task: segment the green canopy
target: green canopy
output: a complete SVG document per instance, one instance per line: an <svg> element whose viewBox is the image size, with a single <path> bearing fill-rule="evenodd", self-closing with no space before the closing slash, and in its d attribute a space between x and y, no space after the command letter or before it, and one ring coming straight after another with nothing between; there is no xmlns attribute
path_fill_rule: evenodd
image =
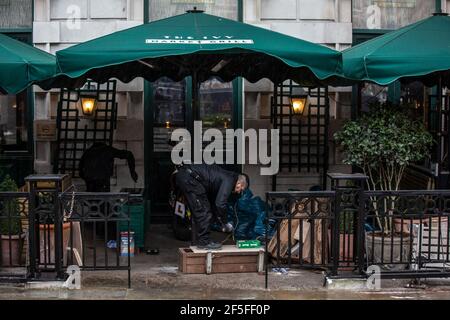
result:
<svg viewBox="0 0 450 320"><path fill-rule="evenodd" d="M439 78L443 78L443 84L449 84L450 57L450 17L445 14L436 14L430 17L363 43L343 51L344 74L346 78L373 82L383 86L398 80L408 82L416 80L420 80L429 85L435 84Z"/></svg>
<svg viewBox="0 0 450 320"><path fill-rule="evenodd" d="M75 84L70 79L77 79L76 86L80 85L88 78L102 82L110 78L118 78L126 83L136 77L143 77L150 81L165 76L177 81L194 74L199 83L215 75L224 81L229 81L236 77L241 76L252 82L264 78L268 78L275 82L291 79L304 84L316 83L334 76L340 76L342 71L341 53L326 47L265 29L192 10L186 13L110 34L57 52L56 55L60 70L64 74L55 81L56 86Z"/></svg>
<svg viewBox="0 0 450 320"><path fill-rule="evenodd" d="M2 93L15 94L25 89L32 84L38 81L50 78L55 75L56 67L56 58L50 54L2 34L0 34L0 90Z"/></svg>

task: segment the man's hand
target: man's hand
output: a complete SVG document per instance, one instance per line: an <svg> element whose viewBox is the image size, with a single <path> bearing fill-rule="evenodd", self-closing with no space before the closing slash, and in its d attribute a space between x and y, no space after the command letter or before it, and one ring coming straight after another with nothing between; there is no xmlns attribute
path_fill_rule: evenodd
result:
<svg viewBox="0 0 450 320"><path fill-rule="evenodd" d="M131 176L135 183L137 182L138 178L138 176L136 172L135 171L131 173Z"/></svg>
<svg viewBox="0 0 450 320"><path fill-rule="evenodd" d="M233 232L234 229L231 223L225 223L227 224L223 225L222 230L222 232L226 233L230 233Z"/></svg>

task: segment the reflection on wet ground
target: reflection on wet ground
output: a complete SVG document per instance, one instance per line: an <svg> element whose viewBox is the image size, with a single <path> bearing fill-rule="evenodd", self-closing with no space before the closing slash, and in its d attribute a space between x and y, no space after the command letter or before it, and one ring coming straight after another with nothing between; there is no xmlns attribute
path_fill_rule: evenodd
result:
<svg viewBox="0 0 450 320"><path fill-rule="evenodd" d="M49 290L27 289L16 287L0 287L0 299L8 300L33 299L75 299L88 300L92 299L123 300L167 300L171 299L190 300L220 300L224 299L241 300L322 300L330 299L333 300L337 299L342 300L373 300L436 299L443 300L450 299L450 291L442 290L399 290L376 292L364 292L329 290L306 291L280 290L253 290L204 288L200 287L178 288L150 288L142 287L130 289L120 288L82 288L82 290L71 290L63 289Z"/></svg>
<svg viewBox="0 0 450 320"><path fill-rule="evenodd" d="M265 276L255 273L219 274L183 274L178 271L178 248L190 245L174 239L171 230L166 226L153 226L146 242L161 251L158 255L150 255L142 254L135 256L132 260L132 289L127 289L127 271L82 271L82 290L52 289L28 289L23 286L0 285L0 299L14 300L27 299L106 299L110 300L123 299L184 299L188 300L207 299L230 299L253 300L267 299L286 300L320 300L324 299L373 300L387 299L391 300L410 299L450 299L450 280L440 279L433 279L424 281L418 286L408 287L409 280L382 280L382 291L373 291L349 289L328 289L324 287L324 276L322 270L304 270L292 269L285 273L269 272L269 290L265 290Z"/></svg>

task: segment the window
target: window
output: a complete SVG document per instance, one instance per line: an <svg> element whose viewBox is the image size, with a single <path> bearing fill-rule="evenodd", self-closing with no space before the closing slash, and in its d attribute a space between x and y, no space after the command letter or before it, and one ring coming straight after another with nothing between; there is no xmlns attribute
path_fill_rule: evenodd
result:
<svg viewBox="0 0 450 320"><path fill-rule="evenodd" d="M1 151L16 150L26 150L27 148L28 137L27 118L27 90L17 95L0 95L0 147Z"/></svg>
<svg viewBox="0 0 450 320"><path fill-rule="evenodd" d="M429 0L353 0L352 14L353 28L358 29L397 29L415 22L431 15L435 10L435 1Z"/></svg>
<svg viewBox="0 0 450 320"><path fill-rule="evenodd" d="M232 127L233 93L233 86L231 82L223 83L216 79L214 78L202 83L200 87L200 119L202 119L204 128L213 128L224 129Z"/></svg>
<svg viewBox="0 0 450 320"><path fill-rule="evenodd" d="M22 92L16 95L0 95L0 154L9 151L28 151L29 147L28 143L29 139L29 124L33 120L29 118L29 109L30 105L29 94L28 95L30 89ZM12 33L6 34L17 40L27 43L31 43L31 34L19 32L21 33ZM0 1L0 11L1 9L1 0Z"/></svg>
<svg viewBox="0 0 450 320"><path fill-rule="evenodd" d="M32 14L32 0L0 0L0 28L4 29L25 28L32 28L32 23L33 19Z"/></svg>
<svg viewBox="0 0 450 320"><path fill-rule="evenodd" d="M238 0L161 0L149 0L149 13L150 21L153 21L185 13L188 10L192 10L194 6L200 10L204 10L206 13L223 17L234 20L238 20Z"/></svg>

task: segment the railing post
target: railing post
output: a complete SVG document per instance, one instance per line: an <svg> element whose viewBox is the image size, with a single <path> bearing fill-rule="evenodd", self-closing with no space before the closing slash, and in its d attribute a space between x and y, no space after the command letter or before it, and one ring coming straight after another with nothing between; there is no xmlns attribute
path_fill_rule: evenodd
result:
<svg viewBox="0 0 450 320"><path fill-rule="evenodd" d="M39 231L38 229L36 233L36 227L38 228L40 226L36 225L36 200L35 189L32 182L28 183L29 189L29 200L28 215L29 229L28 244L29 266L29 278L36 278L36 260L37 258L36 253L38 249L37 244L39 240L38 237Z"/></svg>
<svg viewBox="0 0 450 320"><path fill-rule="evenodd" d="M365 211L366 195L362 186L359 187L358 194L358 213L356 227L356 248L357 270L359 274L363 274L364 267L365 239L365 227L366 213Z"/></svg>
<svg viewBox="0 0 450 320"><path fill-rule="evenodd" d="M24 179L28 185L30 198L29 205L29 230L30 228L29 244L30 266L29 271L30 277L35 277L42 269L41 250L44 249L49 258L44 260L44 269L48 265L52 265L52 253L54 257L54 270L56 274L56 279L64 279L63 244L63 212L59 195L63 188L63 185L67 183L68 176L61 174L50 174L46 175L30 175ZM50 234L51 227L44 231L43 237L49 237L47 245L44 243L44 248L41 247L40 238L40 230L41 218L45 219L44 224L52 224L54 231L53 239L50 239ZM41 193L51 196L51 203L41 203L38 197ZM52 240L55 244L52 252ZM44 204L47 207L43 208Z"/></svg>
<svg viewBox="0 0 450 320"><path fill-rule="evenodd" d="M332 253L331 251L332 259L332 265L331 276L337 276L339 267L340 251L340 239L339 228L341 205L341 191L336 190L335 194L334 209L334 215L332 225L332 232L331 236L332 246Z"/></svg>
<svg viewBox="0 0 450 320"><path fill-rule="evenodd" d="M269 221L270 214L268 202L269 200L269 194L270 193L266 192L265 211L266 211L265 222L265 250L264 254L265 254L264 258L264 262L265 282L265 289L268 289L268 265L269 261L268 252L268 241Z"/></svg>
<svg viewBox="0 0 450 320"><path fill-rule="evenodd" d="M55 264L56 278L60 280L64 278L63 269L63 236L62 232L63 232L62 228L63 220L63 210L61 207L61 203L59 195L60 191L62 190L61 181L55 181L56 186L55 190L53 194L53 213L55 218L54 222L55 234Z"/></svg>
<svg viewBox="0 0 450 320"><path fill-rule="evenodd" d="M331 186L335 193L334 226L332 230L333 233L331 237L334 242L333 246L333 275L337 275L341 258L341 229L341 218L343 223L342 260L345 265L353 264L354 268L358 270L358 272L362 272L363 268L364 246L364 221L365 223L363 198L364 192L364 185L368 177L362 174L357 173L353 174L329 173L328 176L331 180ZM350 243L350 235L349 231L353 232L353 243ZM351 218L346 214L351 212ZM352 230L348 230L351 225ZM350 225L346 224L353 223Z"/></svg>

